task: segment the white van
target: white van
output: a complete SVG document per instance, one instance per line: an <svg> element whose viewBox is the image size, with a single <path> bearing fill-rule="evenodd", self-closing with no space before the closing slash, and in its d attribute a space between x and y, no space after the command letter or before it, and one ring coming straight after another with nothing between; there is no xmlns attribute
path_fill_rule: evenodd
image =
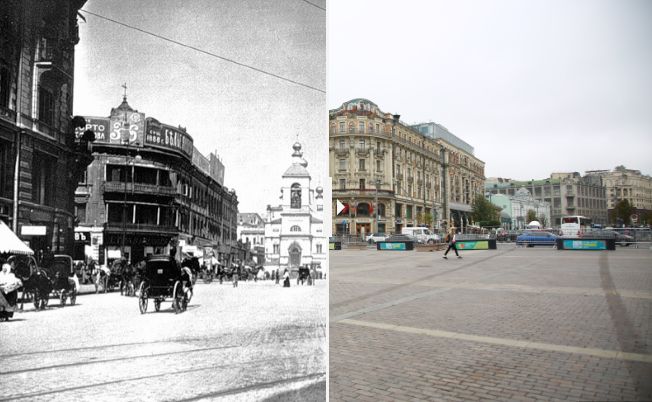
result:
<svg viewBox="0 0 652 402"><path fill-rule="evenodd" d="M408 235L414 237L418 243L435 243L440 241L440 237L436 234L432 233L428 228L420 227L405 227L401 229L401 234Z"/></svg>

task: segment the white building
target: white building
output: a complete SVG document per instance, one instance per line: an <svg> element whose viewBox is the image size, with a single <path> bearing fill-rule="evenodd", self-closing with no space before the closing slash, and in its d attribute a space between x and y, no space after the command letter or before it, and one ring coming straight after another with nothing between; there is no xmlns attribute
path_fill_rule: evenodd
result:
<svg viewBox="0 0 652 402"><path fill-rule="evenodd" d="M293 145L293 163L282 176L281 197L281 204L274 207L268 205L265 223L265 270L274 270L279 269L281 273L287 268L295 274L300 266L307 265L318 270L325 269L328 249L323 220L324 212L323 188L319 187L313 189L311 185L311 176L306 168L308 164L302 157L301 146L298 142Z"/></svg>
<svg viewBox="0 0 652 402"><path fill-rule="evenodd" d="M264 254L265 220L257 213L238 213L237 218L237 239L251 251L251 257L256 264L263 265L264 261Z"/></svg>
<svg viewBox="0 0 652 402"><path fill-rule="evenodd" d="M501 225L507 229L525 229L528 223L527 218L527 213L531 210L535 212L535 217L544 227L551 227L551 210L550 203L533 198L530 192L524 188L519 188L514 195L487 193L486 197L495 205L501 208Z"/></svg>

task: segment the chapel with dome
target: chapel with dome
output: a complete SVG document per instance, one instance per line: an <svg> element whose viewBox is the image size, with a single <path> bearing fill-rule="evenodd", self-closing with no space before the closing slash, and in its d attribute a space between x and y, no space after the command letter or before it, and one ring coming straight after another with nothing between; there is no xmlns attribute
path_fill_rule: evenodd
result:
<svg viewBox="0 0 652 402"><path fill-rule="evenodd" d="M313 189L310 172L307 170L308 162L303 158L302 145L297 141L293 146L292 163L283 174L280 192L280 204L276 206L268 205L265 223L265 269L269 271L279 269L281 273L287 268L293 277L297 275L299 266L307 266L320 272L326 268L327 238L324 231L324 205L323 188L318 186Z"/></svg>

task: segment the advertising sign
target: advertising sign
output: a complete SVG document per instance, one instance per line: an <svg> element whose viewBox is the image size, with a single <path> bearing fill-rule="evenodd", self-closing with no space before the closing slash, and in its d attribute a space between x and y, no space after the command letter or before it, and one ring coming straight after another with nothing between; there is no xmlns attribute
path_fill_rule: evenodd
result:
<svg viewBox="0 0 652 402"><path fill-rule="evenodd" d="M225 173L224 165L215 154L211 153L209 156L210 164L210 176L217 182L221 185L224 185L224 171Z"/></svg>
<svg viewBox="0 0 652 402"><path fill-rule="evenodd" d="M200 151L195 147L193 145L192 163L204 173L210 176L210 164L209 159L202 155Z"/></svg>
<svg viewBox="0 0 652 402"><path fill-rule="evenodd" d="M378 245L378 249L381 250L407 250L407 246L406 243L402 242L391 243L389 242L379 242Z"/></svg>
<svg viewBox="0 0 652 402"><path fill-rule="evenodd" d="M26 225L21 227L21 235L26 236L30 235L33 236L45 236L47 231L47 230L46 226L28 226Z"/></svg>
<svg viewBox="0 0 652 402"><path fill-rule="evenodd" d="M606 240L579 240L575 239L573 240L563 240L563 248L571 250L607 250Z"/></svg>
<svg viewBox="0 0 652 402"><path fill-rule="evenodd" d="M110 120L111 128L110 134L108 142L118 144L122 144L128 140L129 144L134 144L136 143L143 144L144 130L144 114L134 111L121 111L117 113L114 110Z"/></svg>
<svg viewBox="0 0 652 402"><path fill-rule="evenodd" d="M92 130L95 135L95 142L109 142L110 125L110 121L108 118L94 117L84 117L86 121L86 126L83 128L75 128L75 138L78 139L83 135L84 131L88 130Z"/></svg>
<svg viewBox="0 0 652 402"><path fill-rule="evenodd" d="M90 232L75 232L74 234L74 238L75 242L80 243L91 245L91 236Z"/></svg>
<svg viewBox="0 0 652 402"><path fill-rule="evenodd" d="M480 240L482 241L460 241L456 242L456 245L458 249L463 250L488 250L489 248L489 242L485 240Z"/></svg>
<svg viewBox="0 0 652 402"><path fill-rule="evenodd" d="M163 147L181 152L191 159L193 155L193 138L185 132L179 129L159 122L155 119L151 118L147 118L146 121L147 125L145 139L145 144L155 146Z"/></svg>

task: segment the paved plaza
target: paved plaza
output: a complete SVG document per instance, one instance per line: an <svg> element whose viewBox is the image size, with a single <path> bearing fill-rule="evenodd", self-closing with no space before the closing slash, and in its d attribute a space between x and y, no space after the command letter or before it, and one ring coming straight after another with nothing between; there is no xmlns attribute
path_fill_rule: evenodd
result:
<svg viewBox="0 0 652 402"><path fill-rule="evenodd" d="M77 297L77 305L60 308L58 300L51 300L48 310L38 312L28 305L10 321L0 323L0 400L60 401L81 400L103 401L278 400L325 401L326 395L327 346L327 281L321 280L314 286L295 286L284 288L270 281L242 282L234 289L230 283L197 283L194 296L186 312L175 314L169 299L163 303L160 312L155 312L152 299L147 314L140 315L137 297L120 296L118 292L103 294L85 294Z"/></svg>
<svg viewBox="0 0 652 402"><path fill-rule="evenodd" d="M463 259L442 259L443 252L355 250L330 251L330 400L406 401L437 400L652 400L652 250L617 247L617 251L563 251L545 247L526 248L500 243L497 250L462 252Z"/></svg>

